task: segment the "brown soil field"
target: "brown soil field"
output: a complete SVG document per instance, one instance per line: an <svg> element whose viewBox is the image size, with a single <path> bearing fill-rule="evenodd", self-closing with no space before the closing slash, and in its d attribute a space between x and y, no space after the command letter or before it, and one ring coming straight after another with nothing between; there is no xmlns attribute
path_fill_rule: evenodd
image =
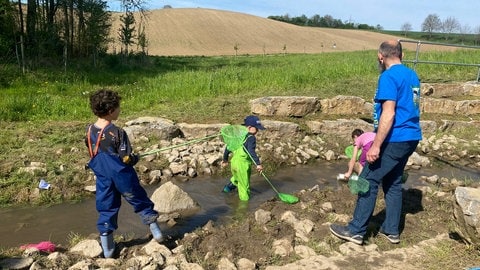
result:
<svg viewBox="0 0 480 270"><path fill-rule="evenodd" d="M292 53L316 53L342 51L376 50L381 42L390 39L401 39L401 37L383 34L370 31L309 27L303 27L247 14L228 11L199 8L172 8L170 9L160 9L148 11L143 19L148 40L147 54L161 56L208 56L231 55L254 55ZM119 18L122 13L113 13L112 38L116 43L108 50L112 52L120 52L122 46L118 41ZM403 46L407 49L415 50L416 44L406 42ZM141 16L136 13L137 32L140 28ZM130 51L142 51L137 45L131 45ZM433 49L423 44L422 50Z"/></svg>

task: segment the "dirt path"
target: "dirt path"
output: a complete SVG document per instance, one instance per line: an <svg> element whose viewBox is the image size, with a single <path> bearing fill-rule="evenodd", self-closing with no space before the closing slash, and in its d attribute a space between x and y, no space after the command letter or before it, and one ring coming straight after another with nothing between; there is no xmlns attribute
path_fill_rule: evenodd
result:
<svg viewBox="0 0 480 270"><path fill-rule="evenodd" d="M300 202L292 206L275 199L265 203L259 208L271 214L271 220L264 224L255 219L255 214L239 219L233 224L218 228L209 224L193 236L187 236L181 242L186 248L187 258L192 262L199 263L207 269L215 269L223 257L234 263L241 258L246 258L256 263L258 269L434 269L459 269L477 264L478 255L469 255L466 247L461 241L457 240L451 230L453 221L452 212L453 203L451 192L434 191L430 188L415 188L404 191L401 242L395 246L376 234L384 216L384 201L381 193L363 246L345 242L331 235L328 228L332 222L345 224L351 217L356 197L349 192L345 185L341 190L333 190L321 191L315 188L310 191L305 190L299 194ZM298 226L309 227L301 224L310 224L313 228L307 233L300 233ZM285 240L281 248L275 247L278 240Z"/></svg>

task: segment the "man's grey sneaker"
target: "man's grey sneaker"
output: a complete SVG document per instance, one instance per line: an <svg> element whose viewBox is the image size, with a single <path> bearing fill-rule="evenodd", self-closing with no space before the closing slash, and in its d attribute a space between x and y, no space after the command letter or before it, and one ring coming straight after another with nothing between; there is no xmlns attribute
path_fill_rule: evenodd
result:
<svg viewBox="0 0 480 270"><path fill-rule="evenodd" d="M349 230L347 226L343 226L336 224L332 224L331 223L330 228L331 233L339 238L356 244L361 245L363 244L363 236L361 235L353 235Z"/></svg>
<svg viewBox="0 0 480 270"><path fill-rule="evenodd" d="M386 238L390 243L395 244L396 244L400 243L400 239L398 234L392 235L394 234L387 234L381 231L380 230L378 234Z"/></svg>

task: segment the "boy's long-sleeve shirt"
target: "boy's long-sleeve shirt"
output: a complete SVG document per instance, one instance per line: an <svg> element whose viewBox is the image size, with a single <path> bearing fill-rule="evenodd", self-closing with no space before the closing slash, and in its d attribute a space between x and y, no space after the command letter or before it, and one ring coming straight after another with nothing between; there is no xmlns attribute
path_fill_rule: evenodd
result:
<svg viewBox="0 0 480 270"><path fill-rule="evenodd" d="M250 134L246 136L248 137L247 138L243 145L245 149L251 157L255 163L256 165L260 165L261 163L259 158L256 153L256 138L254 135ZM223 159L223 161L227 162L229 160L229 156L231 152L226 148L224 152Z"/></svg>
<svg viewBox="0 0 480 270"><path fill-rule="evenodd" d="M128 162L124 162L129 165L135 165L138 161L138 157L135 157L132 153L132 148L128 137L125 131L121 128L113 124L109 124L108 126L104 128L102 134L99 133L103 130L92 123L90 132L92 147L94 150L96 146L95 144L99 143L98 152L104 152L119 156L122 161L125 156L129 156ZM88 138L87 136L85 139L85 143L89 148ZM100 140L97 139L100 134L101 136ZM87 132L88 134L88 127Z"/></svg>

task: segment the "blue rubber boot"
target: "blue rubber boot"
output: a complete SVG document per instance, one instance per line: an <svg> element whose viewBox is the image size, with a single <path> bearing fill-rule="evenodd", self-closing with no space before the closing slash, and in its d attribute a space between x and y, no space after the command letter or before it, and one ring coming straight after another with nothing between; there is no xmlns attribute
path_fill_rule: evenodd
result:
<svg viewBox="0 0 480 270"><path fill-rule="evenodd" d="M164 239L162 233L158 224L156 223L158 222L154 222L150 224L149 223L149 227L151 232L154 239L159 243L163 242Z"/></svg>
<svg viewBox="0 0 480 270"><path fill-rule="evenodd" d="M100 236L101 244L105 258L112 258L114 254L115 248L115 244L113 238L113 233L111 232L109 233L105 233L101 235Z"/></svg>
<svg viewBox="0 0 480 270"><path fill-rule="evenodd" d="M228 184L224 186L223 191L223 192L228 193L233 191L237 188L233 183L229 182Z"/></svg>

